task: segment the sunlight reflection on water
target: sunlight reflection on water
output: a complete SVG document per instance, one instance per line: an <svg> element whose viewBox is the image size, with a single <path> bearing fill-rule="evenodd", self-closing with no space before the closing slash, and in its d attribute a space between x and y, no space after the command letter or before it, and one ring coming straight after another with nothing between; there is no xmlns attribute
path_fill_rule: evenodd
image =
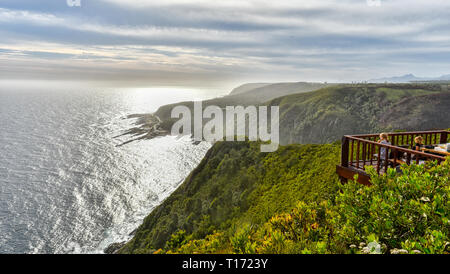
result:
<svg viewBox="0 0 450 274"><path fill-rule="evenodd" d="M210 147L210 143L202 143L196 146L187 138L177 139L170 136L136 142L120 147L115 146L123 141L112 138L132 125L133 119L123 119L129 114L154 112L160 105L184 100L203 99L216 95L205 90L159 88L117 89L93 89L81 91L51 89L36 91L3 90L0 90L0 136L1 140L0 171L0 253L84 253L101 252L109 243L129 239L128 234L137 227L148 213L175 189L199 162Z"/></svg>

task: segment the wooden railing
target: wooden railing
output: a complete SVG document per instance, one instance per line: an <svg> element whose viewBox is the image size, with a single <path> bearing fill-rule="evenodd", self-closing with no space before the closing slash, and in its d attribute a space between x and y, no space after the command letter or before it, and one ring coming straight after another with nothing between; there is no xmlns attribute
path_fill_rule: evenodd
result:
<svg viewBox="0 0 450 274"><path fill-rule="evenodd" d="M435 160L440 163L446 159L445 157L429 153L413 150L414 140L415 136L422 136L424 140L424 145L440 144L449 142L450 132L441 130L439 131L425 131L388 133L391 145L381 144L376 141L380 138L378 134L373 134L346 136L343 137L342 144L341 167L352 167L360 170L364 170L365 166L370 165L374 167L378 173L382 172L386 172L389 166L394 167L404 163L409 165L413 162L418 164L422 161ZM386 152L382 153L383 149Z"/></svg>

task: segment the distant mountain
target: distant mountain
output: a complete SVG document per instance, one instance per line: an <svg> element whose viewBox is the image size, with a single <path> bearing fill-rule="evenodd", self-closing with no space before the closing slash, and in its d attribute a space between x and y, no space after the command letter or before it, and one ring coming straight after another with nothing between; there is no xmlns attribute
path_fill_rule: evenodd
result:
<svg viewBox="0 0 450 274"><path fill-rule="evenodd" d="M247 86L236 89L226 96L203 101L203 107L211 105L217 106L224 108L227 106L235 106L239 105L243 106L254 105L259 105L276 98L288 95L309 92L321 89L322 88L333 86L334 84L313 83L305 82L297 82L295 83L283 83L261 84L251 84ZM168 105L162 106L154 113L163 121L162 126L165 130L169 130L175 120L171 119L171 112L173 108L178 105L183 105L193 109L193 101L187 101ZM250 88L256 86L260 86L252 89Z"/></svg>
<svg viewBox="0 0 450 274"><path fill-rule="evenodd" d="M418 77L412 74L405 74L407 75L393 77L381 78L368 80L369 83L386 83L384 82L391 83L406 83L418 81L450 81L450 74L439 76L441 77Z"/></svg>
<svg viewBox="0 0 450 274"><path fill-rule="evenodd" d="M436 80L449 81L450 81L450 74L446 74L448 75L443 75Z"/></svg>
<svg viewBox="0 0 450 274"><path fill-rule="evenodd" d="M393 83L407 83L413 81L418 81L426 79L424 78L419 78L412 74L405 74L407 75L392 77L386 78L372 79L367 82L374 83L382 83L386 82Z"/></svg>
<svg viewBox="0 0 450 274"><path fill-rule="evenodd" d="M229 95L234 95L244 93L251 90L269 85L272 83L247 83L235 88L231 91Z"/></svg>
<svg viewBox="0 0 450 274"><path fill-rule="evenodd" d="M275 98L292 94L307 92L317 90L325 87L334 85L335 84L330 84L310 82L289 82L285 83L258 84L244 85L235 89L228 95L230 97L237 96L241 97L238 99L250 100L252 104L259 102L264 102Z"/></svg>

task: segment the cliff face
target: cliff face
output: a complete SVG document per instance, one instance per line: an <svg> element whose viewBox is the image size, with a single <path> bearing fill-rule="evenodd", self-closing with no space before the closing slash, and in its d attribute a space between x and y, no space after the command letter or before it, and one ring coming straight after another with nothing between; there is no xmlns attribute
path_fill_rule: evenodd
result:
<svg viewBox="0 0 450 274"><path fill-rule="evenodd" d="M338 181L335 171L335 165L338 161L340 145L293 145L280 147L278 151L271 153L260 153L259 148L260 143L240 142L221 142L215 144L208 152L203 160L176 191L171 195L146 218L143 223L137 230L133 239L121 249L119 253L150 253L160 248L164 248L169 238L178 231L183 230L193 239L202 238L216 230L228 231L232 233L233 228L240 227L245 223L255 225L262 224L275 214L292 209L297 204L298 200L311 201L318 199L326 198L336 191Z"/></svg>
<svg viewBox="0 0 450 274"><path fill-rule="evenodd" d="M355 134L397 130L401 129L410 130L442 129L450 127L450 106L449 102L450 92L442 91L440 85L390 85L344 85L326 88L313 92L292 95L274 99L267 104L272 105L278 105L280 109L280 136L282 144L299 143L326 143L335 141L345 134Z"/></svg>

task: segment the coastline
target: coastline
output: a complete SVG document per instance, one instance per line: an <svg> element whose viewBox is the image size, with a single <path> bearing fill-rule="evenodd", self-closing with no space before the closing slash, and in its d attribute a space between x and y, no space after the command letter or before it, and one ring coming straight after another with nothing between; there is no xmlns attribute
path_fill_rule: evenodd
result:
<svg viewBox="0 0 450 274"><path fill-rule="evenodd" d="M169 130L164 129L163 125L164 121L161 120L160 117L153 113L149 113L145 114L131 114L122 119L138 119L133 123L133 127L126 130L122 133L113 137L114 139L127 136L130 136L131 138L115 146L120 147L133 142L143 140L150 140L158 137L162 137L170 135ZM129 242L132 240L135 234L142 222L132 230L128 235L130 238L124 241L113 242L107 246L102 250L104 254L117 254L117 252ZM178 183L178 187L174 189L174 191L178 189L182 184L198 166L197 164L193 169L187 176ZM164 198L160 203L147 213L147 217L155 209L164 202ZM197 145L200 143L192 140L192 144ZM207 158L208 152L202 159L202 161Z"/></svg>
<svg viewBox="0 0 450 274"><path fill-rule="evenodd" d="M163 128L162 125L163 121L155 114L132 114L123 119L137 119L133 127L127 130L123 133L115 136L112 138L117 138L129 135L133 138L122 143L117 145L119 147L130 143L135 141L147 139L147 140L152 139L157 137L169 135L169 131Z"/></svg>

